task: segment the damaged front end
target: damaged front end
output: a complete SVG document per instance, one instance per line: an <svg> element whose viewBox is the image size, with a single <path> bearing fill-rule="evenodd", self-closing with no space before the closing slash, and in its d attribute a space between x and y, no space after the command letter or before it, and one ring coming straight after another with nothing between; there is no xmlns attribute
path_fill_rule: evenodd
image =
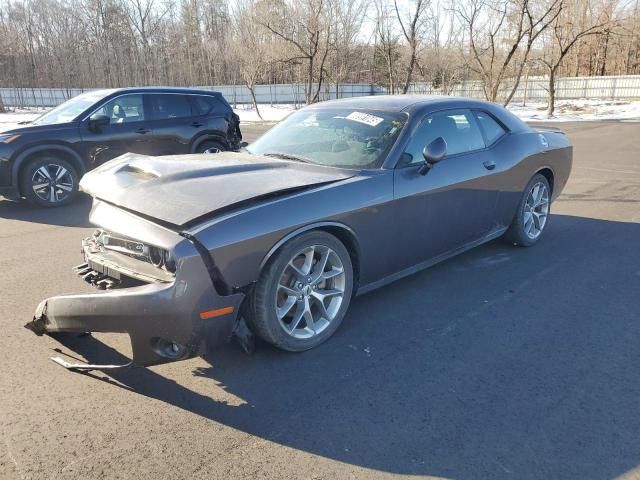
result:
<svg viewBox="0 0 640 480"><path fill-rule="evenodd" d="M125 333L129 335L132 349L132 361L123 365L70 364L59 358L52 359L66 368L78 370L106 370L131 366L148 366L190 358L228 341L235 330L242 331L242 325L238 326L239 311L244 297L243 293L218 292L213 278L207 265L212 262L211 258L202 258L209 252L200 252L194 242L175 231L158 225L96 199L91 216L91 222L103 227L82 242L83 263L75 269L77 275L101 291L55 296L42 301L37 308L33 320L24 326L38 335L62 332L104 332ZM123 234L125 232L137 232L135 236Z"/></svg>

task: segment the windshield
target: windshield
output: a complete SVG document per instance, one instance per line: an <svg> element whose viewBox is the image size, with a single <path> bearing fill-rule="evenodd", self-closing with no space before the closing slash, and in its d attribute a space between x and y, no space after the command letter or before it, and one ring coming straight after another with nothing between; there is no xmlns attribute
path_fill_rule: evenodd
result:
<svg viewBox="0 0 640 480"><path fill-rule="evenodd" d="M313 108L297 111L275 126L246 149L251 153L344 168L376 168L381 165L406 121L406 115L395 112L386 112L348 108L326 108L318 109Z"/></svg>
<svg viewBox="0 0 640 480"><path fill-rule="evenodd" d="M36 119L33 123L39 125L45 125L70 122L87 109L100 100L112 92L111 90L99 90L81 94L63 103Z"/></svg>

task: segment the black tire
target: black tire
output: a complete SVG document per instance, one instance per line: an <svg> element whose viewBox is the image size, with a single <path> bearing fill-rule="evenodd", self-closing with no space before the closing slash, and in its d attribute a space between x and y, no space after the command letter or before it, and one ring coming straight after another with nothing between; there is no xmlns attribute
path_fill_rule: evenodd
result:
<svg viewBox="0 0 640 480"><path fill-rule="evenodd" d="M77 197L79 177L76 167L66 160L61 158L49 155L43 155L32 160L21 170L19 179L21 194L31 203L36 206L43 207L57 207L65 205L71 202ZM34 184L38 185L42 185L45 183L37 183L39 179L46 181L45 177L48 173L50 177L48 187L42 187L37 194ZM55 174L61 168L65 171L64 175L56 179ZM50 184L53 179L53 186Z"/></svg>
<svg viewBox="0 0 640 480"><path fill-rule="evenodd" d="M263 269L260 275L254 291L253 300L253 313L248 320L253 331L264 340L281 349L294 352L307 350L315 347L330 338L340 325L348 309L353 290L353 268L350 256L344 245L335 237L325 232L317 231L311 231L303 234L285 243ZM287 332L276 314L276 297L282 276L290 261L300 252L311 247L322 249L328 248L336 254L342 264L344 275L339 278L343 285L343 293L340 303L332 320L319 332L308 338L296 338ZM311 303L316 302L307 292L307 296Z"/></svg>
<svg viewBox="0 0 640 480"><path fill-rule="evenodd" d="M505 241L516 246L529 247L537 243L542 237L548 225L551 189L547 178L541 174L536 174L530 180L524 190L515 215L511 225L503 237ZM531 210L527 202L529 195L534 187L540 184L544 185L549 196L548 201L544 224L538 235L534 238L527 234L525 229L526 217L526 212Z"/></svg>
<svg viewBox="0 0 640 480"><path fill-rule="evenodd" d="M203 153L207 150L212 149L216 149L220 152L225 151L226 149L221 143L213 141L205 141L200 144L196 149L195 153Z"/></svg>

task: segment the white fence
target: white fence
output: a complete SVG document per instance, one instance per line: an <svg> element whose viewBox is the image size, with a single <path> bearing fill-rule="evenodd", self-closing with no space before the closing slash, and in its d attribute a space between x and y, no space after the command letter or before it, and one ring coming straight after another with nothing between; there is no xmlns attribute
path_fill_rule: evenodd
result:
<svg viewBox="0 0 640 480"><path fill-rule="evenodd" d="M621 100L640 99L640 75L631 76L587 77L559 78L556 85L556 96L558 100L566 100L582 98L608 100ZM0 88L0 95L5 106L10 107L52 107L89 89L75 88ZM267 104L285 103L304 104L304 84L274 84L272 85L256 85L255 92L258 103ZM371 84L340 84L336 92L336 85L325 84L321 87L320 100L371 95L382 95L388 93L386 88ZM541 77L522 79L512 101L545 101L548 95L547 80ZM198 87L222 92L229 102L234 104L251 102L250 92L244 85L224 85L220 86ZM467 81L455 85L450 94L475 98L484 98L482 83L478 81ZM442 91L427 83L414 83L409 92L422 94L441 95ZM513 84L506 80L500 93L504 97Z"/></svg>
<svg viewBox="0 0 640 480"><path fill-rule="evenodd" d="M92 89L70 88L0 88L0 96L6 107L53 107L83 92ZM256 85L254 89L258 103L265 104L305 104L304 84L270 84L268 85ZM322 86L320 93L320 100L371 95L381 95L387 93L385 88L370 84L341 84L336 92L336 86L327 84ZM247 87L243 85L223 85L219 86L199 86L194 88L220 91L231 104L252 103L251 96Z"/></svg>
<svg viewBox="0 0 640 480"><path fill-rule="evenodd" d="M640 75L630 75L626 76L574 77L559 78L556 82L556 100L569 100L582 98L604 100L625 100L640 99ZM543 77L530 77L526 79L522 79L511 101L521 101L543 102L547 100L548 94L548 79ZM452 95L476 98L484 98L483 86L481 81L466 81L455 85L450 93ZM439 95L441 91L433 88L431 84L417 83L409 87L412 93ZM505 98L513 87L513 82L507 79L501 87L499 97Z"/></svg>

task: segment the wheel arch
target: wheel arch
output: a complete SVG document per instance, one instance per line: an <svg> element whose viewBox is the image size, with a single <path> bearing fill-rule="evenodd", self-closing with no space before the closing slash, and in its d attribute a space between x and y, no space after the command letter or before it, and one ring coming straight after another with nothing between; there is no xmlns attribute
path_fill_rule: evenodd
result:
<svg viewBox="0 0 640 480"><path fill-rule="evenodd" d="M536 171L536 174L540 174L544 176L547 180L549 182L550 190L550 195L552 195L554 190L554 178L555 178L553 170L549 166L545 166Z"/></svg>
<svg viewBox="0 0 640 480"><path fill-rule="evenodd" d="M268 252L264 257L260 264L259 268L260 272L269 261L281 248L286 243L290 240L310 231L320 231L328 233L334 236L346 247L351 259L353 268L354 282L353 292L356 293L359 284L361 256L359 243L355 232L347 225L337 222L318 222L301 227L291 232L280 239Z"/></svg>
<svg viewBox="0 0 640 480"><path fill-rule="evenodd" d="M211 141L222 144L226 149L229 149L229 144L227 140L223 135L215 133L205 133L200 136L193 141L191 148L191 153L195 153L198 148L204 143L208 141Z"/></svg>
<svg viewBox="0 0 640 480"><path fill-rule="evenodd" d="M85 173L87 169L79 154L69 147L65 145L55 144L41 144L43 145L34 146L26 149L19 154L14 162L12 174L12 183L16 188L20 189L20 176L24 167L28 164L29 161L39 155L46 154L56 155L68 161L77 169L79 178Z"/></svg>

